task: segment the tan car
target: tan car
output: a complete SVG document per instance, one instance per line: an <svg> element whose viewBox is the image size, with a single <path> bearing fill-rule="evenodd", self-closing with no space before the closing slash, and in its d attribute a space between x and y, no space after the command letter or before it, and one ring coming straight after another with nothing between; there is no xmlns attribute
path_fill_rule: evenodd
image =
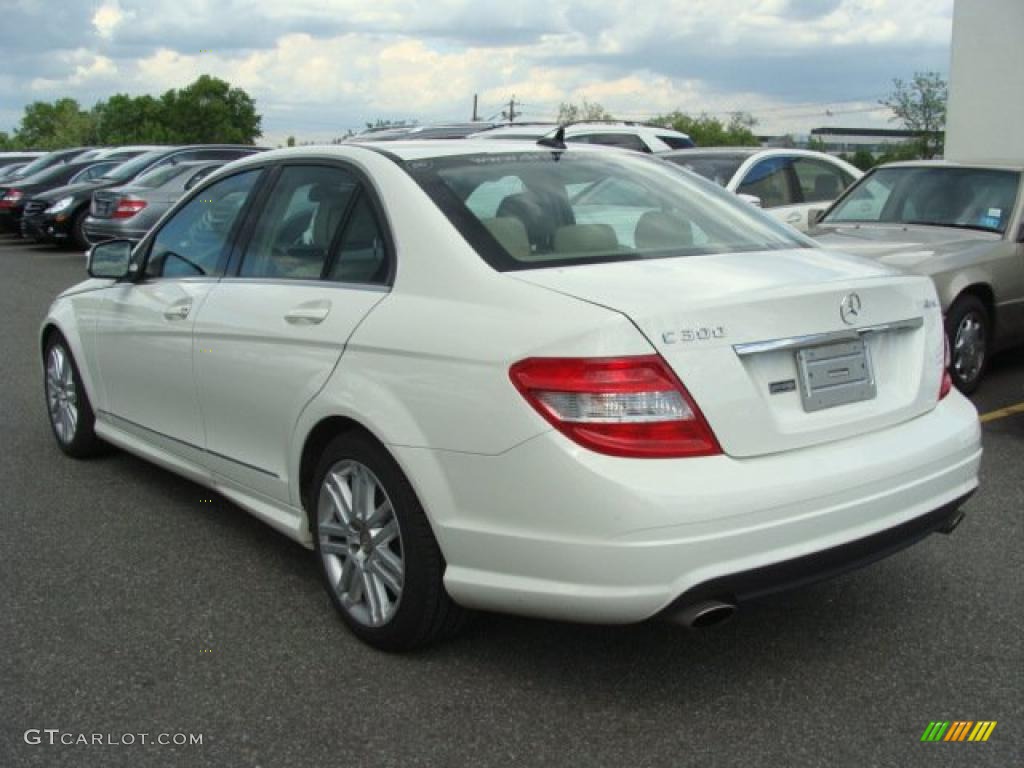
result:
<svg viewBox="0 0 1024 768"><path fill-rule="evenodd" d="M919 161L882 165L861 178L827 211L810 234L826 247L873 258L891 266L933 277L939 293L951 346L951 373L957 386L966 393L976 390L992 353L1024 342L1024 198L1021 165L958 164L944 161Z"/></svg>

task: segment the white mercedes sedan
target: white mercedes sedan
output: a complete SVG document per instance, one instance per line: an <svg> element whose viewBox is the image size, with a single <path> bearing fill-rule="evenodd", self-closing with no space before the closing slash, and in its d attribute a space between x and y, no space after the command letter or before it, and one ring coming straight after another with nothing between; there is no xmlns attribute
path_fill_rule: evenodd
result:
<svg viewBox="0 0 1024 768"><path fill-rule="evenodd" d="M85 458L110 443L214 490L315 552L327 590L345 623L359 638L381 649L404 651L456 631L470 608L584 622L629 623L662 616L693 627L714 624L748 599L864 565L961 521L960 505L976 489L981 449L977 411L949 383L942 315L931 280L826 250L699 176L642 155L561 143L557 136L541 144L462 141L308 147L263 153L223 167L181 200L138 245L114 240L91 249L88 280L67 290L53 303L41 328L40 352L52 431L65 454Z"/></svg>

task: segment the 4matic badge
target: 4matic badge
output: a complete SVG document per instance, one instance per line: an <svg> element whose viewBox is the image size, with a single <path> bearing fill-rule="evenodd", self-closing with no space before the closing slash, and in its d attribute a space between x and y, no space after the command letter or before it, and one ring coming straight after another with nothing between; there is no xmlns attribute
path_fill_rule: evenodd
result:
<svg viewBox="0 0 1024 768"><path fill-rule="evenodd" d="M688 328L672 331L662 332L663 343L668 344L686 343L724 338L727 334L723 326L707 326L703 327Z"/></svg>

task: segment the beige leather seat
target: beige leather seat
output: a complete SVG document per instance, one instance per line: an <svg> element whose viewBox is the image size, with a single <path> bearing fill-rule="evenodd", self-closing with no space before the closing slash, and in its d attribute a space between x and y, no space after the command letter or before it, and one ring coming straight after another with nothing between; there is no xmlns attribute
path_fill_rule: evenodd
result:
<svg viewBox="0 0 1024 768"><path fill-rule="evenodd" d="M562 226L555 230L553 241L553 250L557 253L611 253L619 250L619 244L613 228L606 224L596 223Z"/></svg>
<svg viewBox="0 0 1024 768"><path fill-rule="evenodd" d="M522 221L513 217L499 217L480 220L489 232L512 257L518 260L527 260L531 255L531 249L526 228Z"/></svg>
<svg viewBox="0 0 1024 768"><path fill-rule="evenodd" d="M689 223L679 215L658 211L648 211L642 215L638 221L635 232L635 244L638 249L647 250L662 250L676 248L685 248L693 245L692 229Z"/></svg>

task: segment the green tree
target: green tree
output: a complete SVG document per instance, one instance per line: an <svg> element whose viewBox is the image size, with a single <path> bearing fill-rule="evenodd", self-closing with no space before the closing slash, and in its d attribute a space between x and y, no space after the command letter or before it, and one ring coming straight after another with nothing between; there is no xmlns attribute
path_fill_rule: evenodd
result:
<svg viewBox="0 0 1024 768"><path fill-rule="evenodd" d="M286 144L287 147L294 147L296 146L296 142L295 137L291 135L287 137Z"/></svg>
<svg viewBox="0 0 1024 768"><path fill-rule="evenodd" d="M614 120L612 114L599 103L590 102L585 97L580 105L564 102L560 104L557 119L558 124L605 120Z"/></svg>
<svg viewBox="0 0 1024 768"><path fill-rule="evenodd" d="M95 143L97 139L93 114L82 109L76 100L69 98L62 98L52 103L37 101L26 106L22 119L16 133L16 143L21 146L49 150Z"/></svg>
<svg viewBox="0 0 1024 768"><path fill-rule="evenodd" d="M853 155L849 162L861 170L866 171L873 167L877 162L872 152L864 148L858 148Z"/></svg>
<svg viewBox="0 0 1024 768"><path fill-rule="evenodd" d="M936 72L916 72L909 83L899 79L893 79L893 90L887 98L880 101L882 105L887 106L894 114L893 120L899 120L905 128L916 133L920 156L927 159L941 153L943 148L948 90L946 81Z"/></svg>
<svg viewBox="0 0 1024 768"><path fill-rule="evenodd" d="M758 122L748 113L738 112L732 114L728 123L706 113L695 117L677 110L671 113L653 118L651 123L680 131L690 136L698 146L758 146L759 142L752 129Z"/></svg>
<svg viewBox="0 0 1024 768"><path fill-rule="evenodd" d="M99 142L108 145L155 143L170 143L176 140L166 123L163 105L160 100L148 95L133 97L126 94L117 94L104 101L97 103L93 110Z"/></svg>
<svg viewBox="0 0 1024 768"><path fill-rule="evenodd" d="M254 101L244 90L232 87L229 83L208 75L201 75L195 82L179 90L172 89L161 95L160 102L166 126L173 141L183 143L228 143L251 144L261 133L261 116L256 112Z"/></svg>

